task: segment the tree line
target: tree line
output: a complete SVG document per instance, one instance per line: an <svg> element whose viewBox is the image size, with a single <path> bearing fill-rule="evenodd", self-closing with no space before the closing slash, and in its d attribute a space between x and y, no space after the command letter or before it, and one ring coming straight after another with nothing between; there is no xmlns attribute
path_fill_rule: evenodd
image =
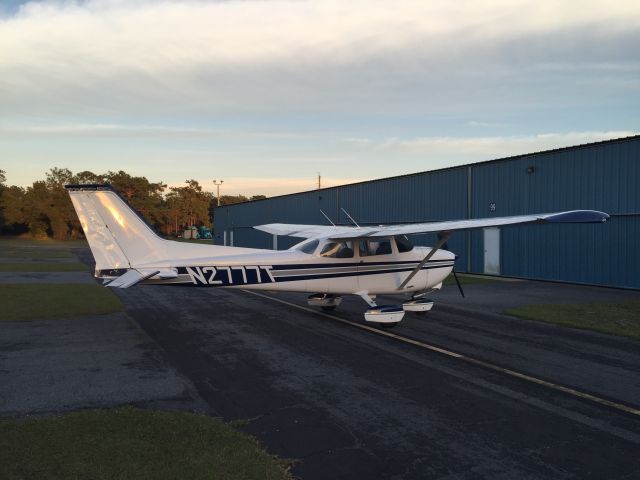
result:
<svg viewBox="0 0 640 480"><path fill-rule="evenodd" d="M162 182L151 182L145 177L133 176L123 171L96 174L87 170L74 174L68 168L55 168L49 169L43 180L34 181L32 185L25 188L13 185L6 185L6 172L0 169L0 233L6 235L18 235L27 234L37 238L51 237L55 239L75 239L83 236L80 224L64 185L84 183L108 183L140 214L159 232L167 236L173 235L188 226L212 226L213 209L218 200L212 193L203 191L202 186L195 180L186 180L184 186L168 187ZM220 204L224 205L266 198L263 194L250 197L220 195Z"/></svg>

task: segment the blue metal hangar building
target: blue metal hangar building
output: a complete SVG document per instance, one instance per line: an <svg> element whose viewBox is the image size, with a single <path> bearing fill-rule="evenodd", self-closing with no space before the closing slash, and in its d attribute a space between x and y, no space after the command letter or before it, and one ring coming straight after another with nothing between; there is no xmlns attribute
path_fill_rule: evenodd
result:
<svg viewBox="0 0 640 480"><path fill-rule="evenodd" d="M551 225L507 227L454 233L447 248L457 254L456 270L462 272L640 289L640 135L631 137L552 150L430 171L269 198L214 209L215 243L256 248L285 249L302 240L289 237L277 237L255 230L252 226L269 223L329 224L319 210L323 211L337 224L350 225L342 207L361 225L394 224L517 215L579 209L601 210L612 215L606 224ZM410 238L415 245L433 245L436 241L435 235L421 235Z"/></svg>

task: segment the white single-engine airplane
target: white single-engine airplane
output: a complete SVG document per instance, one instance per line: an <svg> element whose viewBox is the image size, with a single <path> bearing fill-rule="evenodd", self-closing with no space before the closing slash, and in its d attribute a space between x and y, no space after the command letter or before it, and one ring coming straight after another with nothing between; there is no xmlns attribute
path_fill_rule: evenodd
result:
<svg viewBox="0 0 640 480"><path fill-rule="evenodd" d="M341 303L341 295L359 295L369 306L364 318L368 321L390 326L402 320L405 311L424 312L430 310L434 303L423 296L440 289L444 280L453 270L455 255L442 248L454 231L511 225L541 223L600 223L608 220L609 215L600 211L580 210L543 214L386 226L329 226L270 224L253 227L272 234L297 237L306 239L286 251L280 251L176 242L160 238L126 203L109 185L66 185L96 262L95 277L102 279L108 287L127 288L137 284L208 286L274 291L309 292L308 304L332 310ZM439 240L434 247L417 247L409 242L407 235L437 232ZM407 301L399 305L378 306L375 302L376 294L406 294Z"/></svg>

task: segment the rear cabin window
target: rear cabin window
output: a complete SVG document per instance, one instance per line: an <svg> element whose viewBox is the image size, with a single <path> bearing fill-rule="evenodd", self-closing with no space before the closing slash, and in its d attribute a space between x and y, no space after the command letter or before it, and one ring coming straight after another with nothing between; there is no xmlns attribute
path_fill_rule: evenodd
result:
<svg viewBox="0 0 640 480"><path fill-rule="evenodd" d="M361 240L359 243L359 252L361 257L370 256L383 255L392 254L391 243L389 239L384 239L382 240Z"/></svg>
<svg viewBox="0 0 640 480"><path fill-rule="evenodd" d="M346 241L344 242L330 242L325 245L320 252L320 256L324 257L333 258L353 258L354 255L352 243L351 241Z"/></svg>
<svg viewBox="0 0 640 480"><path fill-rule="evenodd" d="M412 244L405 235L399 235L394 237L396 244L399 253L409 252L413 249L413 245Z"/></svg>

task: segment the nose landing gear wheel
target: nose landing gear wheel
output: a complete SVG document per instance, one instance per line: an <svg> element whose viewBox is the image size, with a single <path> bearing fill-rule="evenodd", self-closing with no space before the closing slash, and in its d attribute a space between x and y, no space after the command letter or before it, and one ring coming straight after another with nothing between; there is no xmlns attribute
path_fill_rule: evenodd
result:
<svg viewBox="0 0 640 480"><path fill-rule="evenodd" d="M420 315L424 315L425 314L432 309L434 302L431 300L424 298L420 298L418 299L413 299L403 304L403 309L406 311L413 312Z"/></svg>

